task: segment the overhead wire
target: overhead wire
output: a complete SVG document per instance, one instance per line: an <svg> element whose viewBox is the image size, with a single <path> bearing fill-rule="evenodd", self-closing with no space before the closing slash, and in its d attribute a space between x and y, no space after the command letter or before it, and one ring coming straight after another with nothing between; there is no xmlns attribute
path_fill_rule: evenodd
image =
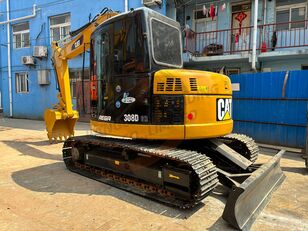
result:
<svg viewBox="0 0 308 231"><path fill-rule="evenodd" d="M76 0L58 0L53 2L42 4L37 5L37 8L45 8L56 5L59 5L70 2L74 1ZM33 9L32 5L31 7L21 8L8 11L1 11L0 14L3 14L9 12L9 13L23 11L27 10L31 10Z"/></svg>

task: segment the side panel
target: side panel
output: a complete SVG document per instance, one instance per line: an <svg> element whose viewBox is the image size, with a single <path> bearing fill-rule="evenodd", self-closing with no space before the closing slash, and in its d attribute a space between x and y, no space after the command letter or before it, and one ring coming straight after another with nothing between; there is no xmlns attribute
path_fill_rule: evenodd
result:
<svg viewBox="0 0 308 231"><path fill-rule="evenodd" d="M139 77L133 76L118 77L114 78L111 84L111 89L109 95L114 98L110 100L106 109L106 113L111 116L111 121L117 123L150 123L150 90L149 85L150 77L146 76L146 74L144 74Z"/></svg>
<svg viewBox="0 0 308 231"><path fill-rule="evenodd" d="M184 118L185 124L185 139L189 139L208 138L220 136L228 134L232 132L233 127L233 123L232 118L228 115L232 115L232 101L231 97L221 96L197 95L187 95L184 97L185 101L184 107L185 109ZM218 116L219 113L222 116ZM222 101L222 103L219 102Z"/></svg>
<svg viewBox="0 0 308 231"><path fill-rule="evenodd" d="M96 132L105 135L117 136L131 138L146 139L169 140L184 140L184 125L153 125L131 124L122 124L112 123L97 121L91 121L91 129Z"/></svg>

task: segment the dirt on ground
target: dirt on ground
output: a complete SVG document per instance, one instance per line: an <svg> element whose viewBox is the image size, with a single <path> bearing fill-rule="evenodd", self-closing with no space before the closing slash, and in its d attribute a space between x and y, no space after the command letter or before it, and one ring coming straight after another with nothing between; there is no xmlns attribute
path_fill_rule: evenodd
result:
<svg viewBox="0 0 308 231"><path fill-rule="evenodd" d="M10 119L2 118L0 122L0 230L108 230L112 231L121 230L233 230L221 217L226 201L224 197L214 193L204 199L200 205L191 210L181 210L164 205L98 182L68 171L62 161L61 151L63 143L48 144L43 121L37 121ZM280 162L287 179L273 195L270 202L258 217L251 230L308 230L308 172L304 167L304 162L298 153L287 153ZM77 126L76 135L91 134L88 124L80 122ZM261 160L269 158L274 155L274 151L262 150Z"/></svg>

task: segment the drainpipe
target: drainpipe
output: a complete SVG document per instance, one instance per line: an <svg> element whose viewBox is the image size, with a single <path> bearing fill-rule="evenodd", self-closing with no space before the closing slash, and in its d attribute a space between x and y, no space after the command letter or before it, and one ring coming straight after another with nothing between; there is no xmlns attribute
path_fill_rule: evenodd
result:
<svg viewBox="0 0 308 231"><path fill-rule="evenodd" d="M256 60L257 50L257 34L258 24L257 26L258 20L258 0L255 0L254 11L254 20L253 35L253 39L252 56L252 70L256 72Z"/></svg>
<svg viewBox="0 0 308 231"><path fill-rule="evenodd" d="M264 3L264 11L263 9L264 15L263 24L266 24L267 18L267 0L264 0L263 5Z"/></svg>
<svg viewBox="0 0 308 231"><path fill-rule="evenodd" d="M11 118L13 116L12 107L12 89L11 66L11 50L10 33L10 25L11 24L7 23L7 49L8 61L7 59L8 65L8 73L9 91L9 114ZM9 23L10 19L10 14L9 16L10 9L9 0L7 0L6 4L7 6L7 20Z"/></svg>
<svg viewBox="0 0 308 231"><path fill-rule="evenodd" d="M30 15L14 19L10 20L10 1L8 0L6 0L7 20L8 21L0 22L0 25L7 24L7 47L8 51L7 52L8 58L7 63L8 61L8 72L9 92L9 107L10 111L9 114L11 118L13 115L13 111L12 92L12 79L11 60L11 50L10 23L13 22L21 20L23 20L35 17L37 12L35 3L33 6L33 11L32 15Z"/></svg>
<svg viewBox="0 0 308 231"><path fill-rule="evenodd" d="M128 12L128 0L125 0L124 2L124 6L125 12Z"/></svg>

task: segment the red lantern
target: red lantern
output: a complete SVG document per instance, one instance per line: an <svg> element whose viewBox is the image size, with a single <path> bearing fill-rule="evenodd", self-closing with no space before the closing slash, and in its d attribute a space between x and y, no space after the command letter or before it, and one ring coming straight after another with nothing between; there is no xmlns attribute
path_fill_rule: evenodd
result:
<svg viewBox="0 0 308 231"><path fill-rule="evenodd" d="M266 42L263 42L261 46L261 52L263 53L267 51L267 47Z"/></svg>
<svg viewBox="0 0 308 231"><path fill-rule="evenodd" d="M241 35L242 26L242 22L244 21L245 18L246 20L247 14L243 12L240 12L240 14L239 12L235 18L238 22L239 20L239 35Z"/></svg>

